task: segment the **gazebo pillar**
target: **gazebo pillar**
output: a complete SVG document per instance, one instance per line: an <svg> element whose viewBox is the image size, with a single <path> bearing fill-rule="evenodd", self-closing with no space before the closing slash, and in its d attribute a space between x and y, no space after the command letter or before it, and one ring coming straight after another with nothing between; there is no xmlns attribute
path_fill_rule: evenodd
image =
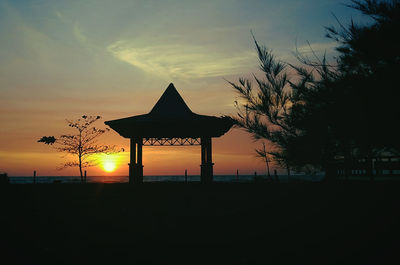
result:
<svg viewBox="0 0 400 265"><path fill-rule="evenodd" d="M213 180L213 171L212 154L212 142L211 137L201 137L201 182L204 183L211 183Z"/></svg>
<svg viewBox="0 0 400 265"><path fill-rule="evenodd" d="M130 153L129 174L129 182L130 184L135 183L142 183L143 181L143 175L142 154L142 149L143 139L141 138L130 138Z"/></svg>

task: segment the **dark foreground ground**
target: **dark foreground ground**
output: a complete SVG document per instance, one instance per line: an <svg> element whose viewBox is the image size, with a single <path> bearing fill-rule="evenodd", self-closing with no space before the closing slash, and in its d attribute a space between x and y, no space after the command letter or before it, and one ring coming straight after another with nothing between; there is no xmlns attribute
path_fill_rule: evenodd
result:
<svg viewBox="0 0 400 265"><path fill-rule="evenodd" d="M277 264L285 262L292 264L308 264L312 261L321 264L400 264L400 211L400 183L366 183L242 184L235 183L210 185L169 183L149 183L139 186L130 186L126 184L71 184L5 185L1 186L0 254L1 264L41 264L45 262L55 264L239 264Z"/></svg>

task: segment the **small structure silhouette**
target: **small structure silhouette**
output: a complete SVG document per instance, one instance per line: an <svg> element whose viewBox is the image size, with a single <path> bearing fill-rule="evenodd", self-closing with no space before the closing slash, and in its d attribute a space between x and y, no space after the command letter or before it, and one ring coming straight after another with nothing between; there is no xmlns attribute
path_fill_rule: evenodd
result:
<svg viewBox="0 0 400 265"><path fill-rule="evenodd" d="M160 146L167 145L201 145L201 181L204 183L212 182L213 178L212 145L212 137L219 137L226 133L233 125L231 119L227 117L220 117L201 115L192 112L186 104L172 83L167 88L161 97L149 113L105 122L105 124L109 126L123 137L130 139L129 183L143 183L142 145Z"/></svg>
<svg viewBox="0 0 400 265"><path fill-rule="evenodd" d="M278 182L279 180L278 173L277 175L277 171L275 168L274 171L275 181Z"/></svg>
<svg viewBox="0 0 400 265"><path fill-rule="evenodd" d="M188 178L187 173L187 169L185 169L185 180L186 184L188 181L187 176Z"/></svg>
<svg viewBox="0 0 400 265"><path fill-rule="evenodd" d="M7 173L0 173L0 184L8 184L9 182L9 178Z"/></svg>

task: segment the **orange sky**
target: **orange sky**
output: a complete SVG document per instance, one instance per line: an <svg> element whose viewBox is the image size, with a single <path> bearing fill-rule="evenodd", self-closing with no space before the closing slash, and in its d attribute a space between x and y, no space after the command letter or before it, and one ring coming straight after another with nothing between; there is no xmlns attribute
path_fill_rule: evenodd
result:
<svg viewBox="0 0 400 265"><path fill-rule="evenodd" d="M27 176L32 175L33 169L37 171L38 175L75 175L79 174L77 168L70 168L59 171L56 167L66 161L74 158L71 156L56 152L48 146L42 144L36 143L37 138L32 137L23 137L18 145L14 144L10 144L10 151L0 152L0 158L3 166L2 170L13 176ZM254 149L257 145L248 137L247 133L243 132L238 129L231 129L228 133L219 138L213 138L213 162L215 163L214 170L215 174L235 174L237 169L243 174L250 174L257 170L258 173L265 172L265 164L260 160L255 158ZM144 146L143 153L144 175L172 175L174 174L183 175L186 168L189 175L199 175L200 171L200 146L175 146L177 147L165 146L160 147L152 146ZM99 165L87 169L89 175L128 175L129 151L129 139L125 139L121 137L115 132L111 131L108 136L101 136L104 143L116 144L120 147L124 147L126 151L115 155L111 155L109 159L116 163L116 170L112 172L104 172L104 160L102 155L100 159Z"/></svg>
<svg viewBox="0 0 400 265"><path fill-rule="evenodd" d="M336 23L331 11L340 19L359 18L342 4L342 0L270 1L259 1L250 5L244 1L116 1L92 0L84 1L44 1L0 1L0 172L6 172L11 176L30 176L35 169L39 175L79 175L76 168L57 171L56 167L69 158L36 141L42 136L69 133L64 119L76 119L83 115L99 115L103 117L99 123L109 120L148 113L171 81L193 112L206 115L228 115L235 112L234 103L236 95L225 79L233 81L258 72L258 63L250 31L254 32L259 42L268 45L280 59L294 61L292 54L296 47L303 52L311 46L315 52L331 56L335 42L325 38L323 27ZM237 168L242 174L253 174L255 170L260 174L266 170L263 162L255 158L254 149L262 144L253 142L249 135L234 128L225 135L213 141L214 174L235 174ZM189 174L200 174L200 147L144 147L144 175L183 174L186 168ZM88 169L88 175L128 175L128 151L116 158L116 170L111 173L104 172L102 165ZM101 139L105 144L115 144L128 150L129 142L113 131Z"/></svg>
<svg viewBox="0 0 400 265"><path fill-rule="evenodd" d="M35 169L39 175L45 176L50 175L78 175L78 168L69 168L61 170L56 170L57 166L68 160L74 159L74 157L57 152L50 147L36 142L43 135L59 135L63 133L76 133L66 125L65 119L61 117L61 113L55 108L54 112L45 112L33 107L29 108L29 104L25 104L26 111L16 112L10 112L0 118L10 125L1 139L1 145L0 158L2 170L13 176L30 176ZM260 160L255 158L254 149L258 144L251 140L249 134L239 129L232 128L229 132L219 138L213 138L213 158L215 174L235 174L237 169L242 174L253 174L256 170L259 174L265 171L265 164ZM167 146L158 147L154 146L144 146L143 153L144 175L183 175L186 168L189 175L200 175L200 146L175 147ZM101 155L98 166L87 168L88 175L128 175L129 151L129 140L118 135L115 131L111 131L100 138L102 143L114 144L125 149L126 151L109 157ZM104 117L94 125L98 127L106 127L102 122L112 119L135 115L141 113L118 113L110 115L98 112ZM104 167L105 160L110 160L117 166L113 172L105 172ZM148 105L142 113L147 113L155 103L157 99ZM7 113L7 105L5 101L1 108L2 113ZM184 96L184 92L180 91L190 108L191 100ZM68 118L79 118L78 113L71 113ZM104 106L99 104L99 110ZM204 98L201 102L208 102ZM126 108L131 107L127 103ZM162 87L160 94L164 91ZM136 100L141 103L140 98ZM210 98L210 103L214 100Z"/></svg>

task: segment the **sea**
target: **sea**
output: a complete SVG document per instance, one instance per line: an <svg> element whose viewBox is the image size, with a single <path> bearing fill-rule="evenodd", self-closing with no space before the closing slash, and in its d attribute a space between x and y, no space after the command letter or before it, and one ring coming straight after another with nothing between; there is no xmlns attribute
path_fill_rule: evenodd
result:
<svg viewBox="0 0 400 265"><path fill-rule="evenodd" d="M14 184L44 183L80 183L81 181L80 176L37 176L35 180L33 176L9 176L9 183ZM214 175L214 182L239 182L246 183L262 181L272 181L274 177L270 177L263 175L238 175L240 176L232 175ZM144 176L143 182L200 182L200 175L191 175L186 177L182 175L165 175L163 176ZM87 176L86 181L88 183L128 183L129 180L128 176ZM303 181L312 182L318 182L323 180L324 176L320 175L279 175L277 179L281 182Z"/></svg>

